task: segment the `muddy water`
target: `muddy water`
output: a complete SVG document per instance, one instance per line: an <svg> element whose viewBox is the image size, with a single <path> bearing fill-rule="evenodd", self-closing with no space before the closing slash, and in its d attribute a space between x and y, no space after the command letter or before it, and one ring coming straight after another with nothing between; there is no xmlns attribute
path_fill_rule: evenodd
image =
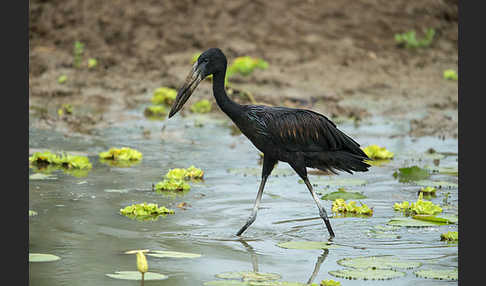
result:
<svg viewBox="0 0 486 286"><path fill-rule="evenodd" d="M403 122L388 122L382 118L374 118L357 126L350 123L340 123L340 128L364 145L379 144L396 153L396 158L387 164L371 168L370 172L335 176L329 179L353 178L367 181L363 186L346 186L348 190L361 192L367 196L362 202L375 209L372 218L332 217L331 222L337 237L332 241L338 246L329 250L296 250L279 248L276 243L288 241L328 241L328 232L318 216L318 211L308 191L286 163L279 163L267 184L257 219L240 240L234 235L245 222L251 210L260 180L257 149L242 135L231 135L228 118L214 116L177 116L170 120L152 121L138 116L143 112L139 109L131 111L136 119L116 124L89 137L78 136L66 137L60 133L30 128L29 141L31 151L42 149L73 151L88 154L93 167L86 177L75 177L59 171L52 172L53 180L29 180L29 209L37 211L39 215L29 218L29 253L52 253L62 258L57 262L29 263L31 285L140 285L137 281L115 280L104 275L124 270L136 270L135 256L122 254L125 250L138 249L167 250L200 253L203 257L192 259L160 258L148 257L149 270L170 276L166 281L146 281L146 285L202 285L205 281L220 280L214 275L228 271L254 271L279 273L284 281L319 282L323 279L332 279L347 285L457 285L456 281L440 281L415 277L412 270L406 270L406 277L384 281L347 280L330 276L329 271L345 269L336 262L346 257L392 254L404 259L417 260L425 263L418 269L458 267L458 248L440 241L440 233L457 229L457 225L420 228L399 227L385 233L377 233L377 226L383 226L393 217L401 215L393 210L393 204L404 200L416 201L418 187L398 182L392 175L398 167L435 164L423 154L429 147L441 152L457 153L458 140L442 140L428 137L415 139L407 137L408 125ZM191 184L191 190L183 194L173 195L151 192L151 185L162 180L162 176L171 168L193 165L205 170L205 181ZM156 203L175 209L175 214L152 221L140 222L120 215L118 210L130 204L143 202ZM124 146L136 148L145 156L140 164L127 168L111 167L98 161L97 154L110 148ZM445 193L450 192L448 201L451 205L445 212L457 213L457 189L441 189L431 201L442 205ZM322 194L337 190L338 186L326 187L318 184L319 175L310 175L310 181L317 184L316 190ZM440 160L440 166L457 166L457 155L449 155ZM431 180L457 182L457 176L433 174ZM331 214L331 201L323 201L324 208ZM185 211L175 206L185 201L189 206ZM247 168L245 173L238 173L235 169Z"/></svg>

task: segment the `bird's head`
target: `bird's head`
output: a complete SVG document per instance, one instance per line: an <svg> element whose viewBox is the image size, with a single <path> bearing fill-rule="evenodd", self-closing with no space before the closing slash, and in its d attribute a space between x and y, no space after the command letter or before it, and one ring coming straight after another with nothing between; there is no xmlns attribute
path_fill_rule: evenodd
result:
<svg viewBox="0 0 486 286"><path fill-rule="evenodd" d="M172 106L168 117L170 118L178 112L189 98L200 82L208 76L220 73L225 73L227 62L226 57L220 49L216 48L210 48L201 54L194 64L183 85L179 90L176 98Z"/></svg>

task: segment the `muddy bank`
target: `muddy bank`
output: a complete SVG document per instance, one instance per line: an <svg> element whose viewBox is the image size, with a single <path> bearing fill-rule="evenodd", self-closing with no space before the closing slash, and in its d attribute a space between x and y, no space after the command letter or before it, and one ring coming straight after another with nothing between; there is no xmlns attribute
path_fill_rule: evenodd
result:
<svg viewBox="0 0 486 286"><path fill-rule="evenodd" d="M329 1L155 1L133 3L124 1L69 1L30 1L29 100L32 114L40 115L30 123L39 127L85 133L115 122L120 122L130 116L126 112L141 102L148 102L153 90L162 85L177 88L187 73L192 55L209 47L220 47L231 61L234 57L247 55L266 59L269 63L269 69L234 79L235 86L250 91L258 102L276 105L310 108L332 117L348 117L361 118L378 115L392 119L410 121L410 136L424 136L457 137L457 109L458 91L457 82L443 80L442 71L451 68L457 70L458 61L457 38L457 1L429 1L425 2L364 0L335 2ZM420 37L424 28L435 28L436 35L430 47L413 50L397 47L393 35L415 29ZM83 64L80 68L73 68L73 44L76 40L84 43ZM70 117L58 117L56 111L62 103L71 103L77 111ZM212 98L209 83L201 85L193 99ZM98 66L89 70L84 64L91 57L98 59ZM62 85L56 81L60 75L66 75L69 79Z"/></svg>

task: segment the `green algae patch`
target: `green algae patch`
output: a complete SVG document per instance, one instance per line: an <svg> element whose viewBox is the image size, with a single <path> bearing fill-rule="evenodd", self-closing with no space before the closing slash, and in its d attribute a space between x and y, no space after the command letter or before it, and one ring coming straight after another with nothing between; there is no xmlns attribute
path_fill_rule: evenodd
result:
<svg viewBox="0 0 486 286"><path fill-rule="evenodd" d="M288 242L282 242L277 244L278 247L289 249L312 250L333 248L336 247L332 244L328 242L312 241L290 241Z"/></svg>
<svg viewBox="0 0 486 286"><path fill-rule="evenodd" d="M349 192L344 188L340 187L342 188L338 188L338 191L326 194L321 197L322 200L329 200L333 201L337 199L349 200L352 199L363 199L367 198L366 196L360 193L356 192Z"/></svg>
<svg viewBox="0 0 486 286"><path fill-rule="evenodd" d="M366 269L345 269L334 271L329 271L329 274L339 278L349 279L372 280L387 280L401 277L406 276L404 272L394 270L386 269L380 269L368 268Z"/></svg>
<svg viewBox="0 0 486 286"><path fill-rule="evenodd" d="M159 207L158 204L150 203L149 204L145 203L139 204L134 204L119 210L121 214L130 218L140 220L157 220L160 215L175 214L174 210L169 209L163 206Z"/></svg>
<svg viewBox="0 0 486 286"><path fill-rule="evenodd" d="M459 238L458 236L458 232L456 231L449 231L445 233L442 233L440 236L441 241L456 242L457 242Z"/></svg>
<svg viewBox="0 0 486 286"><path fill-rule="evenodd" d="M194 113L206 113L210 112L212 108L212 104L209 100L205 99L203 99L191 105L190 110Z"/></svg>
<svg viewBox="0 0 486 286"><path fill-rule="evenodd" d="M385 147L381 147L377 145L373 144L366 147L362 149L366 155L370 158L374 160L382 160L391 159L394 157L394 153L389 151Z"/></svg>
<svg viewBox="0 0 486 286"><path fill-rule="evenodd" d="M50 262L60 260L61 258L55 255L49 254L33 253L29 253L29 262Z"/></svg>
<svg viewBox="0 0 486 286"><path fill-rule="evenodd" d="M411 261L400 259L394 256L388 255L383 256L372 256L351 258L347 258L341 259L337 261L338 264L343 266L357 268L362 268L366 269L370 268L375 269L410 269L418 267L422 265L420 262Z"/></svg>
<svg viewBox="0 0 486 286"><path fill-rule="evenodd" d="M191 189L189 188L191 188L189 184L183 180L175 179L165 179L161 182L158 182L154 187L156 191L186 191Z"/></svg>
<svg viewBox="0 0 486 286"><path fill-rule="evenodd" d="M446 269L426 269L415 271L414 273L417 277L429 279L446 280L458 280L458 268L448 270Z"/></svg>
<svg viewBox="0 0 486 286"><path fill-rule="evenodd" d="M398 178L399 182L405 183L406 182L411 182L415 181L424 180L430 177L430 173L428 170L421 168L417 166L414 166L410 167L400 168L392 174L396 178Z"/></svg>
<svg viewBox="0 0 486 286"><path fill-rule="evenodd" d="M150 119L164 119L167 114L168 113L167 108L162 105L152 105L145 108L144 113L145 116Z"/></svg>
<svg viewBox="0 0 486 286"><path fill-rule="evenodd" d="M123 161L134 161L141 160L143 156L142 153L134 149L127 147L124 147L120 148L110 148L108 151L99 153L99 158L102 159L106 160Z"/></svg>
<svg viewBox="0 0 486 286"><path fill-rule="evenodd" d="M165 105L169 106L173 104L177 95L177 91L174 89L166 87L162 87L155 89L155 90L151 99L151 102L156 105Z"/></svg>
<svg viewBox="0 0 486 286"><path fill-rule="evenodd" d="M373 212L373 209L368 207L366 204L361 203L361 206L357 206L355 201L349 201L347 204L344 199L337 199L333 201L332 206L332 211L339 214L344 214L346 215L350 214L361 215L372 216Z"/></svg>
<svg viewBox="0 0 486 286"><path fill-rule="evenodd" d="M142 274L138 271L116 271L115 274L104 274L107 276L111 278L125 280L142 280ZM159 273L149 272L145 272L144 275L144 279L145 281L150 280L164 280L168 278L168 276Z"/></svg>
<svg viewBox="0 0 486 286"><path fill-rule="evenodd" d="M433 203L431 201L423 200L423 195L421 192L416 202L411 203L407 201L403 201L402 203L394 203L394 210L404 212L405 215L433 215L437 213L441 213L442 209L440 206Z"/></svg>

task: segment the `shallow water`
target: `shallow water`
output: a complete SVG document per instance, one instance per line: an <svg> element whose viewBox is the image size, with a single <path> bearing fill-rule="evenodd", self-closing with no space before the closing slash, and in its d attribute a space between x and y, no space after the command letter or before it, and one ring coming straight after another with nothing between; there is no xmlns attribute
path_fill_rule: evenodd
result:
<svg viewBox="0 0 486 286"><path fill-rule="evenodd" d="M412 272L418 269L458 267L458 246L440 241L440 233L457 229L457 225L416 228L399 227L384 234L376 234L376 226L383 226L393 217L402 215L393 210L393 204L404 200L415 201L419 187L398 182L392 175L399 167L433 165L433 160L422 155L428 148L457 154L458 143L456 139L441 140L429 137L414 139L407 136L408 126L406 122L389 122L382 118L375 118L357 125L342 123L337 126L363 145L377 144L395 152L395 159L384 165L372 167L369 172L351 175L343 173L330 179L353 178L367 180L364 186L347 186L347 190L363 192L368 198L361 201L374 209L372 218L338 217L331 213L331 201L321 201L331 218L331 223L336 236L332 241L338 247L327 250L296 250L280 248L276 243L288 241L328 241L328 232L318 215L315 204L304 184L298 183L299 178L286 163L279 163L267 183L257 219L240 239L234 235L245 222L251 211L260 180L259 151L242 135L231 135L228 118L216 116L177 116L169 120L153 121L140 117L98 131L96 135L64 137L62 133L29 128L29 145L32 152L39 149L87 153L93 166L87 177L78 178L59 171L53 172L54 180L29 180L29 209L37 211L39 215L29 218L29 253L53 253L62 259L54 262L29 263L31 285L139 285L139 281L127 281L108 278L105 274L125 270L136 270L135 256L122 254L125 250L138 249L167 250L200 253L203 257L192 259L160 258L148 257L149 270L170 276L166 281L145 281L146 285L202 285L205 281L220 280L214 275L229 271L255 271L280 274L283 281L308 282L310 278L317 283L324 279L332 279L346 285L456 285L458 281L441 281L416 277ZM328 271L345 269L336 262L341 258L390 254L404 259L417 260L425 263L419 268L405 271L406 277L383 281L348 280L331 276ZM191 190L183 194L171 195L152 192L151 188L170 168L185 168L193 165L205 171L204 182L191 183ZM155 203L174 209L176 213L153 221L140 222L120 215L118 210L130 204L144 202ZM110 147L131 147L143 152L142 163L126 168L112 167L99 162L97 155ZM449 203L453 205L446 212L457 213L458 193L457 189L438 189L434 202L443 205L444 194L450 192ZM321 194L335 191L339 186L324 187L318 183L320 175L309 175L311 183L317 184L316 191ZM457 155L449 155L440 160L440 166L457 166ZM433 174L430 179L457 183L457 176ZM230 173L230 169L253 168L247 175ZM175 207L182 202L189 203L189 208L185 210ZM138 117L142 110L129 111ZM148 138L143 135L148 129L151 133ZM203 123L203 127L196 127L195 122Z"/></svg>

